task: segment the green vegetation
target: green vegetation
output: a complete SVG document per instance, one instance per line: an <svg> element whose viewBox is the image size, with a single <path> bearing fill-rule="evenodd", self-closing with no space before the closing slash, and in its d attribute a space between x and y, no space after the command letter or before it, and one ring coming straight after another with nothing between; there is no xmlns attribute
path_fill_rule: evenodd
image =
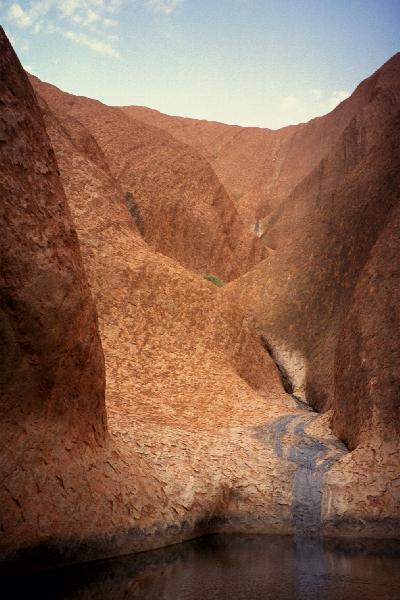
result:
<svg viewBox="0 0 400 600"><path fill-rule="evenodd" d="M207 273L203 273L203 278L211 282L215 285L219 287L223 287L225 284L218 276Z"/></svg>

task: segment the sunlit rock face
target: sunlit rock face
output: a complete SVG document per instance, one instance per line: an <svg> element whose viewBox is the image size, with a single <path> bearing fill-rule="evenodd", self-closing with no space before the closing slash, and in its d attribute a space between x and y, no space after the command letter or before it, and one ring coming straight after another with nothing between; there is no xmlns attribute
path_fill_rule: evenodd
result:
<svg viewBox="0 0 400 600"><path fill-rule="evenodd" d="M399 172L398 117L400 90L400 56L398 53L380 69L359 85L353 94L330 113L306 123L288 127L275 131L258 128L246 128L165 115L143 107L123 107L128 116L162 128L180 140L194 147L210 162L232 198L241 217L269 249L268 258L251 273L234 283L233 295L240 298L257 331L269 339L281 356L286 369L293 371L296 393L318 407L328 406L333 394L333 360L342 314L360 272L389 212L398 200Z"/></svg>
<svg viewBox="0 0 400 600"><path fill-rule="evenodd" d="M267 248L242 222L231 199L210 165L195 149L179 141L164 130L129 118L121 109L109 107L97 101L64 93L55 87L31 77L35 88L52 110L76 119L89 130L106 159L109 171L120 186L131 215L144 239L153 249L171 257L185 267L198 272L215 274L225 281L229 281L245 272L267 256Z"/></svg>
<svg viewBox="0 0 400 600"><path fill-rule="evenodd" d="M394 536L398 534L398 521L390 516L398 515L399 495L397 480L400 469L398 442L398 338L395 334L397 322L397 272L398 268L396 228L400 181L399 115L400 95L400 57L399 53L358 87L352 96L328 115L306 123L276 131L237 127L164 115L142 107L127 107L123 110L130 116L161 127L182 141L192 145L209 160L234 200L241 216L253 231L262 232L262 239L270 251L267 259L229 285L224 292L242 307L254 332L259 336L279 367L286 389L321 410L333 409L333 431L355 451L331 470L329 491L325 493L325 517L338 512L340 520L332 517L332 531L337 531L341 518L343 529L363 528L362 519L370 518L370 530L376 533L384 521Z"/></svg>
<svg viewBox="0 0 400 600"><path fill-rule="evenodd" d="M336 239L326 244L327 230L323 230L314 204L285 225L286 244L278 245L269 258L226 287L218 288L202 277L203 265L218 275L217 264L225 264L227 280L255 265L252 243L240 246L241 258L234 247L236 216L226 196L211 166L148 125L133 124L125 113L90 100L76 98L34 79L36 99L17 59L2 32L1 57L0 151L4 233L0 242L2 266L1 309L2 368L0 526L0 557L69 561L140 551L214 531L246 531L320 536L325 533L394 536L400 512L395 502L395 459L390 444L395 432L387 428L396 400L385 391L396 375L392 362L386 378L371 387L365 411L350 412L358 393L348 381L357 381L359 355L369 374L359 384L376 377L375 353L353 354L358 332L342 321L343 348L335 344L337 369L331 403L335 435L330 428L331 414L318 415L300 401L309 394L309 379L315 371L314 355L292 341L299 325L293 319L286 328L283 316L288 305L304 312L303 333L319 344L330 322L322 307L316 315L296 298L296 285L286 287L284 276L296 283L298 266L311 282L317 256L322 269ZM163 204L170 213L175 170L159 178L148 148L168 153L161 167L171 166L171 145L176 171L183 160L182 177L189 177L189 190L208 173L197 213L191 200L178 210L188 235L170 230L169 215L162 222ZM357 207L353 220L355 253L371 249L371 272L379 271L385 281L395 281L384 267L396 243L381 247L384 217L376 217L376 239L368 238ZM360 310L362 316L386 303L386 287L367 303L361 258L354 268L357 287L347 285L349 315ZM394 154L372 145L355 156L376 166L378 183L391 166L395 179ZM341 184L344 189L360 181L369 199L375 175L369 163L355 162ZM166 256L154 250L156 223L181 245ZM376 485L371 483L368 452L375 452L386 434L388 442L376 469ZM312 241L299 262L286 260L298 254L300 229ZM208 235L211 243L189 246L191 227ZM312 200L317 170L304 185L304 205ZM390 221L393 182L387 176L387 225ZM340 144L330 159L332 172L342 160ZM322 278L319 289L323 300L329 297L327 280ZM363 450L369 432L374 432L376 443ZM337 194L334 207L342 207L349 197ZM277 322L272 336L267 306ZM384 316L375 321L385 339ZM381 488L390 480L390 495L381 495ZM373 109L368 122L375 123L379 110ZM171 196L164 196L164 182L169 181ZM136 149L125 161L124 154L131 145ZM150 194L143 182L148 169ZM176 204L187 202L184 193ZM208 226L216 218L215 230Z"/></svg>
<svg viewBox="0 0 400 600"><path fill-rule="evenodd" d="M274 364L243 324L242 314L222 300L221 291L201 277L147 248L119 185L109 170L102 151L83 125L67 115L54 115L41 103L58 156L58 166L43 126L42 115L19 63L2 33L2 79L4 103L1 116L11 124L3 133L2 161L5 234L2 249L5 282L2 288L2 354L4 358L2 412L1 557L74 560L141 550L198 535L237 518L238 526L252 526L254 516L266 530L291 530L291 471L281 468L275 451L256 440L252 427L298 409L283 390ZM106 356L108 432L105 419L103 358L98 336L96 316L81 262L78 242L57 173L60 167L79 234L82 253L99 315L99 325Z"/></svg>
<svg viewBox="0 0 400 600"><path fill-rule="evenodd" d="M292 324L288 327L288 341L281 342L281 334L287 332L279 320L278 336L264 334L264 312L256 313L268 304L275 316L284 313L290 303L281 297L282 280L271 280L275 287L267 288L262 270L282 251L281 266L286 258L287 247L300 229L287 230L287 244L278 247L273 256L220 292L159 255L153 255L141 238L133 199L125 196L118 177L113 176L114 199L105 193L99 170L91 172L90 160L100 166L102 160L80 144L70 145L65 138L78 139L73 131L78 127L69 107L76 101L36 82L39 93L43 92L53 108L45 110L48 130L57 153L64 183L80 236L85 262L98 307L107 367L107 396L110 424L116 434L125 430L129 441L154 438L142 424L149 423L158 440L147 445L146 456L154 455L154 464L162 466L161 481L169 482L168 470L172 469L171 481L177 479L176 468L187 475L175 486L167 485L174 511L191 511L197 502L197 483L216 479L206 475L210 458L224 466L223 477L217 484L218 514L231 527L232 516L247 527L254 527L256 514L258 528L306 533L340 529L339 524L358 535L396 535L397 510L392 497L381 510L382 519L376 519L368 500L363 496L356 510L357 499L363 495L353 491L360 486L366 470L353 466L346 447L326 429L330 416L321 418L296 407L283 391L300 399L310 397L310 380L313 374L312 357L291 341ZM236 462L232 472L231 460L217 448L228 439L235 440L239 434L246 450L246 462L253 465L255 481L260 476L266 487L248 485L250 475L246 471L245 484L229 479L234 472L243 473ZM254 340L243 354L241 343L234 368L242 380L227 376L222 366L244 334L237 326L244 314L261 337L264 355ZM325 335L328 320L323 306L315 317L303 303L308 320L304 325L303 336L317 342ZM163 435L172 427L174 443L180 439L181 431L189 428L190 433L178 452L165 440L167 459L160 462L157 453ZM204 449L197 455L203 466L196 466L196 477L189 471L181 449L193 444ZM315 249L325 257L327 231L319 232L319 224L311 220ZM335 484L335 474L348 469L354 506L347 490ZM209 445L206 453L201 431L205 428L208 437L215 426L215 447ZM94 226L97 220L104 223L118 215L118 228ZM243 395L243 379L257 392L256 396ZM351 98L351 109L341 107L348 116L362 101ZM215 342L218 336L227 341L221 362L221 346ZM258 469L275 464L266 479ZM287 500L277 497L276 476ZM271 369L268 352L279 367L280 373ZM120 276L116 267L117 255L125 267ZM297 277L295 260L287 277ZM326 369L333 369L333 358L326 356ZM331 158L334 170L340 149ZM274 307L268 296L274 294L278 299ZM334 265L343 272L348 262ZM362 103L368 100L363 83ZM336 218L332 207L328 212L332 221ZM290 263L279 274L282 278L287 273ZM259 491L265 496L257 508ZM92 122L87 108L85 123ZM283 382L276 393L277 377ZM83 202L83 190L88 191L87 201ZM208 485L209 498L216 492ZM136 283L124 292L128 281ZM352 224L357 231L357 213ZM381 170L387 172L388 164L384 162ZM249 505L254 518L248 518ZM382 470L382 482L388 476ZM276 513L276 501L282 505ZM292 256L297 251L293 241ZM244 423L251 427L243 431ZM388 207L392 201L388 193ZM84 216L82 206L88 208ZM361 251L357 248L360 263Z"/></svg>
<svg viewBox="0 0 400 600"><path fill-rule="evenodd" d="M106 364L106 397L109 427L112 438L132 453L132 471L145 460L149 478L158 482L159 488L150 495L145 491L133 502L136 528L154 527L153 533L135 543L134 549L143 549L145 543L161 544L222 527L259 527L268 531L292 531L291 509L293 465L282 460L275 450L274 434L268 432L269 424L285 415L301 416L295 403L284 391L275 366L263 347L244 327L242 312L225 300L220 289L167 257L154 253L145 243L134 220L120 184L105 166L102 152L87 128L62 110L51 109L41 100L48 131L57 155L60 171L80 240L82 254L99 315L99 324ZM258 426L265 426L264 436L258 434ZM327 436L331 435L326 427L321 427Z"/></svg>
<svg viewBox="0 0 400 600"><path fill-rule="evenodd" d="M207 121L166 115L154 110L138 106L128 106L121 109L130 117L163 129L182 142L194 148L210 163L231 197L243 221L252 229L264 232L269 219L281 203L332 148L346 127L368 99L370 90L368 84L364 81L353 96L325 117L313 119L309 122L273 130L255 127L242 127ZM274 243L270 236L268 243L273 250Z"/></svg>

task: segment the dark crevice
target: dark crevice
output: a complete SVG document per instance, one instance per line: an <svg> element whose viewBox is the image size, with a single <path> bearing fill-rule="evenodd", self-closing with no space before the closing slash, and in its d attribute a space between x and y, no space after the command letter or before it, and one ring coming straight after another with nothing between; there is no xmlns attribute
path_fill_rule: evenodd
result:
<svg viewBox="0 0 400 600"><path fill-rule="evenodd" d="M141 215L139 207L136 202L132 193L128 191L125 195L125 203L129 211L134 222L142 237L144 237L145 230L144 229L144 224L143 219Z"/></svg>
<svg viewBox="0 0 400 600"><path fill-rule="evenodd" d="M298 396L294 394L294 386L290 376L285 367L279 360L273 348L267 339L263 336L261 336L260 339L263 346L275 364L278 370L283 387L286 393L289 394L299 407L310 412L316 412L308 403L303 400Z"/></svg>
<svg viewBox="0 0 400 600"><path fill-rule="evenodd" d="M265 337L261 336L261 342L264 348L268 353L274 362L278 369L284 390L289 394L292 395L294 391L294 387L289 375L286 370L284 366L279 362L277 357L272 346Z"/></svg>
<svg viewBox="0 0 400 600"><path fill-rule="evenodd" d="M301 409L311 412L315 413L319 411L317 411L311 406L306 402L303 400L298 396L294 394L290 394L292 398Z"/></svg>

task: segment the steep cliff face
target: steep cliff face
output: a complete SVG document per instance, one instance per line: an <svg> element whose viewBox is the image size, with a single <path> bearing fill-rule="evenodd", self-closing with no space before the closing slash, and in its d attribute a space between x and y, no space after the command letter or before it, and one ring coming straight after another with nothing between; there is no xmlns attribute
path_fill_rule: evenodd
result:
<svg viewBox="0 0 400 600"><path fill-rule="evenodd" d="M74 219L77 224L84 261L100 316L99 322L106 358L109 431L105 427L103 394L104 376L94 310L80 260L79 249L52 153L32 91L11 48L2 33L3 121L10 125L2 133L3 194L9 208L4 213L7 241L2 247L5 281L2 290L2 355L7 364L2 402L0 558L35 557L39 560L90 558L144 549L187 538L223 526L251 527L256 514L268 531L291 530L291 482L294 467L282 462L270 441L258 440L255 427L299 410L283 391L276 369L260 345L247 331L240 313L224 301L219 289L170 260L148 250L93 136L72 117L58 118L42 105L57 154ZM21 216L29 220L29 228L21 228ZM38 268L50 277L37 279Z"/></svg>
<svg viewBox="0 0 400 600"><path fill-rule="evenodd" d="M395 536L400 517L396 500L396 449L388 423L395 410L396 363L377 356L369 339L385 339L392 314L379 314L375 325L366 324L368 311L378 311L396 278L389 265L396 251L394 210L396 203L398 141L393 129L397 99L388 69L372 99L321 165L299 186L276 221L282 229L271 258L221 290L170 257L155 252L145 241L146 222L134 192L126 184L133 175L143 179L148 168L153 175L150 188L163 194L163 181L149 157L149 148L168 147L166 163L160 160L160 170L170 161L170 138L154 137L154 129L134 125L118 111L88 100L72 97L36 81L41 112L29 84L3 33L1 37L0 153L4 232L1 242L1 355L3 360L1 414L0 558L9 558L42 546L62 560L86 559L148 549L213 531L260 531L278 533L344 533ZM351 446L351 454L329 429L330 414L320 416L300 405L282 386L281 377L266 349L297 355L299 368L307 361L306 383L312 390L325 389L329 364L336 349L335 395L330 397L335 431ZM191 199L182 218L197 231L208 210L203 203L199 215ZM369 396L354 414L349 408L358 402L351 378L369 391ZM314 293L337 310L313 315ZM128 168L123 158L132 144L139 170ZM364 297L374 286L374 273L387 282L374 296ZM371 452L379 453L374 482L367 464ZM181 144L173 157L189 177ZM343 349L333 343L336 322L343 333ZM215 235L215 245L226 261L225 238ZM188 187L211 171L203 164L192 178ZM370 260L353 293L353 287L371 250ZM102 341L106 371L105 404L103 358L97 331ZM340 184L333 189L335 171L344 174ZM331 348L333 355L317 363L325 348ZM374 374L382 363L386 378ZM309 287L302 297L302 274ZM350 321L340 322L347 306ZM356 328L350 316L360 314ZM248 329L248 321L264 343ZM304 340L299 334L303 314ZM367 445L372 430L376 441Z"/></svg>
<svg viewBox="0 0 400 600"><path fill-rule="evenodd" d="M400 273L399 266L400 226L400 210L398 205L388 216L387 221L369 255L368 260L361 273L342 323L340 331L340 341L336 348L334 397L333 406L333 427L339 435L352 449L362 444L368 444L375 447L381 444L398 445L400 438L400 371L400 346L397 334L399 330Z"/></svg>
<svg viewBox="0 0 400 600"><path fill-rule="evenodd" d="M178 379L183 377L191 389L210 388L207 371L217 359L214 353L222 351L233 367L238 361L239 350L242 374L256 388L266 388L272 371L264 365L271 363L258 342L245 335L240 314L224 302L220 290L166 257L151 251L141 236L125 202L118 183L101 163L101 150L93 151L94 138L89 145L91 152L76 140L78 127L82 134L83 126L71 117L57 117L42 103L48 131L56 151L62 178L78 233L86 269L99 312L100 327L107 361L107 349L112 347L113 359L109 364L107 388L114 387L112 380L118 369L127 371L118 375L119 381L115 386L116 404L124 388L128 387L137 407L143 394L143 385L154 385L161 374L163 383L156 391L167 399L173 392L179 398ZM190 370L192 361L196 362L189 376L178 367L180 351L189 356L183 359ZM149 360L141 350L148 343L162 346L153 348L154 356ZM249 357L233 342L236 337L240 340L242 335ZM259 360L254 363L255 357L252 346L261 357L263 368L258 370ZM169 368L159 368L165 360ZM90 134L86 129L85 139L89 140ZM220 327L219 337L213 330ZM176 347L178 355L174 354L172 344ZM133 327L127 327L127 318ZM211 346L208 341L215 337ZM129 347L129 358L125 353ZM149 331L141 332L142 327Z"/></svg>
<svg viewBox="0 0 400 600"><path fill-rule="evenodd" d="M100 315L100 328L106 350L107 394L110 428L106 428L104 396L104 364L97 328L96 314L82 266L78 242L58 174L58 170L33 91L3 32L1 32L1 175L3 235L1 245L1 324L2 382L1 417L0 558L37 556L39 560L89 558L148 548L206 531L211 518L228 507L224 499L224 479L238 473L237 464L226 471L230 445L225 432L195 434L212 420L205 412L212 394L223 421L235 406L239 423L244 412L250 422L255 418L244 399L250 401L257 415L267 400L255 391L272 388L279 398L282 393L273 365L243 326L240 315L228 306L220 307L216 288L170 261L150 251L141 237L101 151L92 135L73 118L57 119L43 106L65 178L73 215L79 227L83 256ZM232 443L243 454L239 433ZM255 501L247 494L244 504ZM194 450L200 452L194 466Z"/></svg>
<svg viewBox="0 0 400 600"><path fill-rule="evenodd" d="M320 417L298 408L284 391L268 356L243 328L241 312L235 306L241 298L243 314L253 315L253 324L268 346L268 338L256 318L263 316L267 300L264 279L255 280L253 289L248 283L263 263L221 292L164 257L151 253L137 231L121 195L119 184L108 171L108 180L113 182L114 196L104 193L104 182L97 168L101 161L83 145L74 143L76 120L64 114L46 111L47 127L57 153L64 183L80 236L85 263L98 308L107 368L107 403L112 434L127 440L129 446L150 459L151 469L166 490L162 520L208 518L211 512L218 519L224 518L227 527L253 527L256 518L259 530L308 532L319 530L352 532L358 535L395 535L397 510L392 493L380 503L380 519L376 519L368 495L378 496L382 485L394 479L386 468L382 467L378 485L366 484L366 452L353 456L328 432L328 417ZM307 306L302 307L309 319L304 335L326 335L327 320L321 310L321 323L311 321ZM389 176L390 148L385 156L381 151L377 177ZM302 356L295 346L295 374L288 370L296 388L296 375L302 375ZM343 150L340 146L332 156L332 172L343 167ZM317 250L325 247L326 231L314 240ZM280 297L275 310L285 311L287 299ZM359 153L375 163L377 156L364 151ZM390 181L384 194L390 207ZM296 239L295 231L288 228L287 237ZM307 474L310 467L314 474L311 483ZM189 457L195 450L195 467ZM341 471L347 476L337 480ZM275 294L282 283L277 281ZM112 224L117 217L118 229ZM267 478L261 471L267 467ZM199 490L207 491L206 499Z"/></svg>
<svg viewBox="0 0 400 600"><path fill-rule="evenodd" d="M130 117L164 129L181 141L193 147L208 160L231 197L242 219L251 230L255 229L260 234L268 229L268 219L301 180L317 166L322 158L327 155L351 120L370 99L374 91L374 76L360 84L350 99L340 104L335 110L323 117L314 119L309 122L283 128L275 131L261 128L232 126L208 121L169 116L147 108L133 106L123 107L124 112Z"/></svg>
<svg viewBox="0 0 400 600"><path fill-rule="evenodd" d="M399 345L390 330L395 331L398 313L396 307L398 262L396 258L399 192L400 152L398 133L400 112L400 56L396 55L357 90L368 91L367 98L326 157L295 189L278 208L268 222L264 236L270 248L275 248L270 257L227 288L226 293L240 302L255 330L265 339L297 395L302 396L319 409L331 413L334 432L348 444L352 452L332 467L327 475L323 514L329 533L350 532L367 517L372 535L384 522L389 523L398 510L398 477L400 460L398 441L398 373L396 363Z"/></svg>
<svg viewBox="0 0 400 600"><path fill-rule="evenodd" d="M245 272L267 255L266 248L242 223L229 197L208 162L192 148L180 142L163 130L128 118L123 112L92 100L67 94L32 77L33 85L54 112L75 117L89 130L104 153L110 170L120 186L129 208L146 242L156 250L175 259L184 266L199 272L211 272L226 280L230 280Z"/></svg>
<svg viewBox="0 0 400 600"><path fill-rule="evenodd" d="M398 510L400 494L399 474L400 468L400 383L399 362L400 346L397 334L400 324L399 304L400 286L399 257L400 235L400 211L398 205L388 216L387 222L371 250L368 260L359 278L341 326L339 342L337 346L334 375L333 427L338 436L345 441L353 452L342 462L340 469L334 467L328 477L328 488L332 494L331 509L336 516L332 523L332 531L348 528L348 514L364 518L363 504L368 506L372 532L384 520L388 521ZM358 480L358 494L354 494L355 473Z"/></svg>
<svg viewBox="0 0 400 600"><path fill-rule="evenodd" d="M1 362L2 414L5 419L22 424L32 418L63 424L67 430L105 437L104 376L103 358L97 330L96 314L84 273L79 251L79 245L58 175L54 154L45 132L42 116L29 83L3 34L1 40L1 140L0 145L1 175L1 204L2 234L0 241L1 265L1 323L2 339Z"/></svg>
<svg viewBox="0 0 400 600"><path fill-rule="evenodd" d="M296 188L279 207L270 219L264 237L268 245L275 248L270 257L227 289L232 298L238 298L259 334L265 337L276 350L278 358L290 373L298 393L304 396L317 408L330 407L332 398L334 354L338 343L341 320L347 309L352 290L374 244L392 209L398 203L399 175L399 144L400 58L398 54L371 78L374 88L369 90L369 100L351 121L327 156Z"/></svg>
<svg viewBox="0 0 400 600"><path fill-rule="evenodd" d="M1 376L1 546L22 545L32 538L37 540L38 528L56 533L57 525L50 521L64 518L54 514L54 509L63 494L61 485L57 478L65 474L78 484L74 461L68 458L82 439L92 451L104 445L106 438L104 391L104 361L97 329L97 318L80 257L78 241L58 175L58 169L31 86L4 34L0 30L0 122L1 132L0 153L1 171L0 176L2 233L0 242L1 270L0 304ZM42 496L44 505L40 509L36 506Z"/></svg>
<svg viewBox="0 0 400 600"><path fill-rule="evenodd" d="M292 467L282 464L270 443L258 439L255 433L258 425L298 412L295 403L284 393L275 367L259 342L249 334L239 311L224 300L221 290L168 258L151 251L137 231L118 184L109 171L101 166L101 154L85 136L86 144L77 143L76 129L83 127L73 118L56 116L43 104L47 128L57 154L61 174L80 240L83 258L99 314L100 331L105 354L107 387L106 398L110 432L115 442L131 452L135 472L142 459L147 461L149 478L159 482L159 490L139 495L131 503L136 516L132 524L142 531L148 523L155 530L144 541L132 535L122 548L143 549L145 543L154 544L179 539L237 520L237 526L251 526L250 514L257 514L267 530L278 531L282 519L284 531L291 528L290 506ZM153 521L147 514L150 505L154 508Z"/></svg>
<svg viewBox="0 0 400 600"><path fill-rule="evenodd" d="M140 463L130 455L110 437L106 426L104 360L99 338L96 313L83 267L76 233L61 184L55 158L33 90L4 33L0 29L0 159L1 219L0 338L1 342L0 463L0 558L15 558L40 547L39 555L46 562L46 548L51 547L66 558L83 539L90 557L90 539L104 539L105 535L132 522L133 498L138 492L143 506L148 504L148 494L156 496L157 486L150 474L143 489Z"/></svg>

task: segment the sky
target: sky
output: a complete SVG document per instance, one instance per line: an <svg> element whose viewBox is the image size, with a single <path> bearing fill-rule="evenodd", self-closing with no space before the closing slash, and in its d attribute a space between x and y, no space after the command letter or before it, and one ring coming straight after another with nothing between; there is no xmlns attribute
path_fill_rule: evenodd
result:
<svg viewBox="0 0 400 600"><path fill-rule="evenodd" d="M276 128L305 121L328 112L352 93L356 86L400 49L400 0L17 0L0 0L0 20L22 63L28 71L68 92L97 99L111 105L139 105L157 109L168 114L186 116L249 126Z"/></svg>

